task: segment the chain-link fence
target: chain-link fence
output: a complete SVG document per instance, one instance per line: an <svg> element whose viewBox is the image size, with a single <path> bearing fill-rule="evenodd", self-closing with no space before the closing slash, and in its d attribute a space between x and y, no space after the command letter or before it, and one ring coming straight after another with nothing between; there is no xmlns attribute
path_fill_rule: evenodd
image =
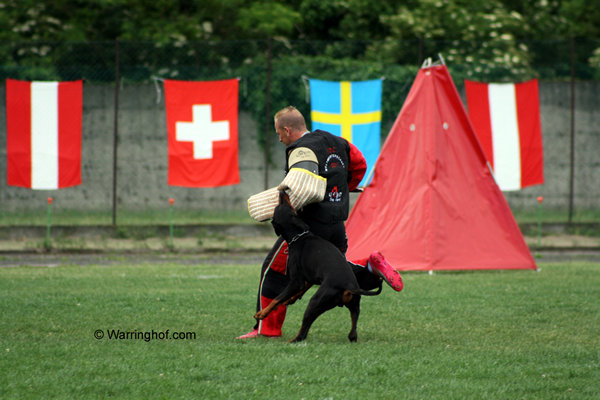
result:
<svg viewBox="0 0 600 400"><path fill-rule="evenodd" d="M305 75L334 80L366 80L385 76L384 119L393 119L422 61L428 57L437 58L440 53L445 59L456 84L460 89L464 78L486 81L518 81L536 77L541 81L600 80L600 39L579 39L515 41L505 48L491 48L481 54L487 43L468 41L430 41L418 39L393 42L371 41L320 42L316 41L255 40L206 42L192 42L165 44L156 42L99 42L63 43L33 42L3 43L0 52L0 78L35 80L66 80L83 79L90 83L113 83L117 73L122 84L151 82L154 77L189 80L204 80L241 77L244 91L263 95L242 97L241 109L263 116L258 110L265 105L267 78L271 81L270 98L275 107L287 103L300 104L305 98L304 89L296 84L300 76Z"/></svg>
<svg viewBox="0 0 600 400"><path fill-rule="evenodd" d="M382 141L387 136L423 60L428 57L443 57L461 94L464 79L500 82L511 82L539 78L545 155L545 185L506 194L512 207L530 207L532 198L543 194L554 208L598 208L599 185L599 150L597 90L600 86L599 39L580 39L507 42L506 46L490 48L483 42L409 40L390 42L345 41L341 42L267 40L182 42L174 43L112 41L108 42L62 43L31 42L3 43L0 49L0 77L27 80L84 80L83 166L82 185L64 192L75 208L156 207L170 191L188 200L188 207L242 208L247 195L275 183L280 177L282 155L273 135L272 114L280 108L293 103L309 117L308 93L301 77L331 80L362 80L384 78L382 113ZM160 79L208 80L240 77L240 161L243 182L238 187L197 191L166 187L166 131ZM28 209L36 194L6 185L6 158L3 152L0 162L0 202L4 210ZM111 160L114 133L118 134L119 159ZM118 169L119 185L111 180L113 164ZM4 152L6 134L0 136L0 146ZM5 113L1 113L2 129L5 133ZM81 201L94 196L102 201ZM139 182L140 189L131 188L132 182Z"/></svg>

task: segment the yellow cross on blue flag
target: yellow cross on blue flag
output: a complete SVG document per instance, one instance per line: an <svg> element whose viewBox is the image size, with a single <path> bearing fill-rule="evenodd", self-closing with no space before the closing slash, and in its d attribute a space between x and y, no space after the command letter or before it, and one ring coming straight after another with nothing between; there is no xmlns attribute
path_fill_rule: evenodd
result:
<svg viewBox="0 0 600 400"><path fill-rule="evenodd" d="M367 170L364 177L359 186L365 186L366 180L369 176L380 150L381 110L382 79L355 82L345 81L338 82L310 79L311 117L313 130L320 129L342 137L355 145L363 154L367 162Z"/></svg>

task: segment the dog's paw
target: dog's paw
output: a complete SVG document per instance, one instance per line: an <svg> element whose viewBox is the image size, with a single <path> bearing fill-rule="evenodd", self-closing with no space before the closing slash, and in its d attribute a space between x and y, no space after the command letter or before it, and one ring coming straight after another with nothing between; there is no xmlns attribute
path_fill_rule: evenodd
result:
<svg viewBox="0 0 600 400"><path fill-rule="evenodd" d="M257 312L254 316L255 319L260 320L264 319L266 316L262 311L258 311L260 312Z"/></svg>
<svg viewBox="0 0 600 400"><path fill-rule="evenodd" d="M296 337L292 339L287 343L296 343L301 342L305 340L307 336L306 333L304 333L300 331L296 336Z"/></svg>

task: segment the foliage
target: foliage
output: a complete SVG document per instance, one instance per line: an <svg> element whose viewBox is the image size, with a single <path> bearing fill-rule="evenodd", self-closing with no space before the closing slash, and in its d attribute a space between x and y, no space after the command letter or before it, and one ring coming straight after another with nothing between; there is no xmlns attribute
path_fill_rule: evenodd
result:
<svg viewBox="0 0 600 400"><path fill-rule="evenodd" d="M270 36L288 36L294 29L294 25L300 21L300 14L289 7L279 3L269 2L254 2L247 8L240 10L237 24L241 29L258 37L262 38Z"/></svg>
<svg viewBox="0 0 600 400"><path fill-rule="evenodd" d="M361 80L386 77L383 121L394 120L422 59L442 54L458 83L464 78L493 81L517 81L534 78L569 79L571 74L570 37L574 36L576 76L581 79L600 78L600 10L593 2L578 0L537 0L533 1L495 0L476 2L465 0L410 0L406 1L334 0L156 0L149 2L142 0L56 0L48 3L35 0L0 0L0 77L47 80L67 80L84 78L88 81L114 82L117 56L115 39L119 39L119 64L121 80L125 82L147 82L155 77L177 79L215 79L242 77L241 108L250 111L259 125L259 142L264 142L264 126L267 104L267 71L270 67L270 112L291 103L306 111L306 95L298 81L302 75L323 79Z"/></svg>
<svg viewBox="0 0 600 400"><path fill-rule="evenodd" d="M526 36L528 26L522 15L515 11L510 11L498 0L481 3L468 2L457 0L446 1L434 0L409 2L399 7L396 14L382 17L383 23L388 25L392 34L383 44L373 46L368 52L384 57L391 62L396 62L403 57L406 50L398 39L417 37L424 41L424 54L433 54L442 53L450 65L460 65L467 69L469 78L497 78L498 76L511 80L533 75L531 63L530 49L523 43L519 43L517 38Z"/></svg>
<svg viewBox="0 0 600 400"><path fill-rule="evenodd" d="M402 105L417 71L416 67L355 60L346 58L338 59L322 56L286 55L273 60L271 82L271 113L290 104L297 106L309 119L310 113L308 101L308 89L302 84L301 77L331 80L363 80L384 78L386 83L384 87L383 121L394 120ZM251 112L256 121L264 120L266 99L266 74L255 73L257 69L264 68L262 63L254 63L243 68L242 77L247 80L248 96L242 101L242 106ZM264 130L259 128L259 134L264 137Z"/></svg>
<svg viewBox="0 0 600 400"><path fill-rule="evenodd" d="M58 0L51 2L40 2L36 0L0 0L0 40L8 45L0 47L0 64L5 69L20 66L43 67L43 77L65 74L59 70L69 52L52 43L113 41L154 43L154 50L146 57L136 54L137 69L149 66L161 55L172 61L160 75L172 77L186 76L185 68L190 65L226 69L237 68L264 55L265 47L245 41L248 46L232 48L222 47L223 41L274 38L283 41L292 42L299 39L318 44L319 54L333 59L346 58L364 61L416 65L426 57L443 54L449 65L461 65L470 77L476 79L526 79L539 75L548 75L544 62L550 52L569 53L569 46L556 49L552 43L532 45L531 40L537 40L577 38L577 63L587 67L578 67L583 77L589 78L598 74L597 50L600 46L598 41L580 40L584 38L600 38L600 10L593 2L578 0L539 0L524 2L512 0L491 0L487 2L475 2L464 0L409 0L404 2L359 0L342 1L300 0L156 0L150 3L142 0ZM114 60L114 53L81 53L82 64L110 65ZM569 61L553 75L559 77L569 73ZM48 74L57 63L56 71ZM105 78L110 81L111 72Z"/></svg>
<svg viewBox="0 0 600 400"><path fill-rule="evenodd" d="M387 27L381 23L381 16L386 15L393 11L392 2L388 1L381 1L359 0L350 1L336 0L332 1L312 0L303 0L300 5L300 11L303 18L299 37L304 39L337 41L342 40L372 40L383 39L388 32Z"/></svg>
<svg viewBox="0 0 600 400"><path fill-rule="evenodd" d="M578 37L600 37L600 12L595 2L578 0L538 0L525 2L512 0L491 0L487 2L474 2L466 0L410 0L402 2L391 0L374 1L366 0L262 0L258 2L249 0L156 0L149 2L142 0L56 0L48 3L35 0L5 0L0 2L0 40L23 41L111 41L117 38L129 41L147 40L162 43L179 43L203 40L228 40L274 36L290 40L301 39L329 41L384 41L388 44L381 48L388 58L397 59L398 41L417 38L466 42L482 42L481 48L470 47L473 63L480 57L489 63L507 62L509 67L522 68L526 63L528 50L518 45L517 40ZM457 61L468 56L469 49L448 43L443 52L449 54L448 61ZM364 56L364 52L357 50L353 57ZM370 49L371 55L377 54L376 49ZM34 50L22 49L35 55Z"/></svg>

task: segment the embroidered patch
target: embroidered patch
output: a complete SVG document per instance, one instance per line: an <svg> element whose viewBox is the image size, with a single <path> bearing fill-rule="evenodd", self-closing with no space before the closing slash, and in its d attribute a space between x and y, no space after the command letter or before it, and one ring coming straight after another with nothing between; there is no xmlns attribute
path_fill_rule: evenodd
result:
<svg viewBox="0 0 600 400"><path fill-rule="evenodd" d="M318 160L315 154L311 149L304 147L300 147L293 150L289 156L289 162L288 164L290 168L296 163L306 161L310 161L314 162L318 164Z"/></svg>

